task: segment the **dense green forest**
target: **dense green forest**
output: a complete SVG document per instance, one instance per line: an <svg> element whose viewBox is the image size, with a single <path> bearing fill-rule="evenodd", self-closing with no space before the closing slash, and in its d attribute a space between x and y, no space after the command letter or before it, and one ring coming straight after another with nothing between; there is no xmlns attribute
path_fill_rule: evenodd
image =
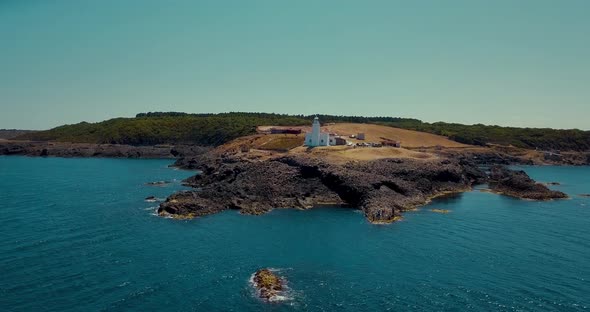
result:
<svg viewBox="0 0 590 312"><path fill-rule="evenodd" d="M291 116L271 114L226 113L222 114L197 114L193 115L181 113L149 113L145 114L139 114L134 118L117 118L97 123L90 123L84 122L72 125L64 125L50 130L37 132L17 137L21 139L52 141L77 142L146 145L177 143L195 144L213 146L222 144L236 138L255 133L256 126L268 124L289 126L308 124L307 120Z"/></svg>
<svg viewBox="0 0 590 312"><path fill-rule="evenodd" d="M17 138L32 140L123 144L142 145L177 143L208 145L219 145L241 136L255 133L256 125L274 125L285 126L308 125L315 116L255 113L192 114L172 112L139 113L135 118L117 118L97 123L84 122L72 125L65 125L50 130L28 133ZM590 150L590 131L505 127L481 125L466 125L440 122L428 123L415 119L388 117L372 117L350 116L318 115L323 123L337 122L370 123L426 132L445 136L462 143L478 145L494 144L509 145L526 148L536 148L544 150L565 150L586 151Z"/></svg>

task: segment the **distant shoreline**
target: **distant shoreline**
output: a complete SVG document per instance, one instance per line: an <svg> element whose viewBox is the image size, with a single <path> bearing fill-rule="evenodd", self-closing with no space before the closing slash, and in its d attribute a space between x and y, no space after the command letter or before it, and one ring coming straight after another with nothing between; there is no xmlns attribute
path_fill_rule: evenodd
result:
<svg viewBox="0 0 590 312"><path fill-rule="evenodd" d="M35 157L56 157L71 158L75 157L94 158L146 158L173 159L199 155L211 149L207 147L188 145L169 145L139 146L111 144L74 143L64 142L25 141L5 140L0 139L0 155L15 155Z"/></svg>
<svg viewBox="0 0 590 312"><path fill-rule="evenodd" d="M142 158L177 159L197 156L210 151L214 147L184 144L163 144L143 146L116 144L75 143L67 142L13 140L0 138L0 155L17 155L33 157L59 157L68 158L79 157L88 158L92 157L101 158ZM480 147L470 146L462 148L454 148L450 147L440 148L435 147L409 148L409 151L428 153L444 158L468 158L481 165L491 165L495 164L510 165L544 165L567 166L590 166L590 154L586 152L564 152L558 157L544 158L538 151L507 147ZM527 150L529 154L522 154Z"/></svg>

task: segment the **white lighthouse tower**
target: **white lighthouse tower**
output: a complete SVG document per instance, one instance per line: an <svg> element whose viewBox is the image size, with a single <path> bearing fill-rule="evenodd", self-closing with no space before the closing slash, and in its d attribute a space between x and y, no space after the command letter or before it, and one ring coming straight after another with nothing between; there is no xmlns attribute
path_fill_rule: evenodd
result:
<svg viewBox="0 0 590 312"><path fill-rule="evenodd" d="M321 146L329 146L329 133L325 133L321 132L319 118L316 116L313 121L311 133L306 133L305 140L305 145L310 147Z"/></svg>

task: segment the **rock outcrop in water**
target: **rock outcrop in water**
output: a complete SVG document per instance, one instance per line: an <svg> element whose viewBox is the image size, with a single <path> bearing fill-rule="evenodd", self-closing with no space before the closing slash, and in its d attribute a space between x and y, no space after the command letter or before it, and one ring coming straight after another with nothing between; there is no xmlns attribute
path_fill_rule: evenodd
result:
<svg viewBox="0 0 590 312"><path fill-rule="evenodd" d="M262 269L257 271L254 275L253 280L254 286L260 298L266 301L275 301L275 300L285 288L283 280L269 269Z"/></svg>
<svg viewBox="0 0 590 312"><path fill-rule="evenodd" d="M431 209L432 212L443 214L447 214L450 213L450 210L446 209Z"/></svg>
<svg viewBox="0 0 590 312"><path fill-rule="evenodd" d="M544 185L536 182L532 179L523 171L513 171L501 166L492 167L489 179L489 183L492 191L502 194L524 199L541 200L560 199L567 198L567 195L563 192L551 190Z"/></svg>
<svg viewBox="0 0 590 312"><path fill-rule="evenodd" d="M144 199L147 202L153 202L151 203L156 202L161 201L161 200L154 196L149 196Z"/></svg>
<svg viewBox="0 0 590 312"><path fill-rule="evenodd" d="M155 182L150 182L146 183L146 185L151 186L166 186L170 184L172 182L168 181L153 181Z"/></svg>
<svg viewBox="0 0 590 312"><path fill-rule="evenodd" d="M303 156L289 156L261 161L251 161L238 158L207 161L201 158L190 166L202 170L202 174L190 178L184 183L197 189L178 193L169 197L159 208L159 214L180 217L193 217L206 215L229 209L236 209L248 214L261 214L276 208L308 208L323 204L343 204L362 209L367 219L376 223L385 223L394 221L400 217L402 212L427 203L431 198L449 193L466 191L474 184L486 181L485 173L472 164L462 161L442 160L430 161L406 159L384 159L360 162L352 162L342 165L327 163L317 159Z"/></svg>

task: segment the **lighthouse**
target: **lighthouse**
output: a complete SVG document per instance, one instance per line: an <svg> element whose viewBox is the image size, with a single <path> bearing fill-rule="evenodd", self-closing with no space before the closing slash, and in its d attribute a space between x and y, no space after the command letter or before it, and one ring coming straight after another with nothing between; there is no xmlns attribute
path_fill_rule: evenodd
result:
<svg viewBox="0 0 590 312"><path fill-rule="evenodd" d="M313 121L312 125L312 129L311 133L306 133L305 138L305 145L310 147L321 146L329 146L329 133L321 132L320 122L318 117L316 116Z"/></svg>

